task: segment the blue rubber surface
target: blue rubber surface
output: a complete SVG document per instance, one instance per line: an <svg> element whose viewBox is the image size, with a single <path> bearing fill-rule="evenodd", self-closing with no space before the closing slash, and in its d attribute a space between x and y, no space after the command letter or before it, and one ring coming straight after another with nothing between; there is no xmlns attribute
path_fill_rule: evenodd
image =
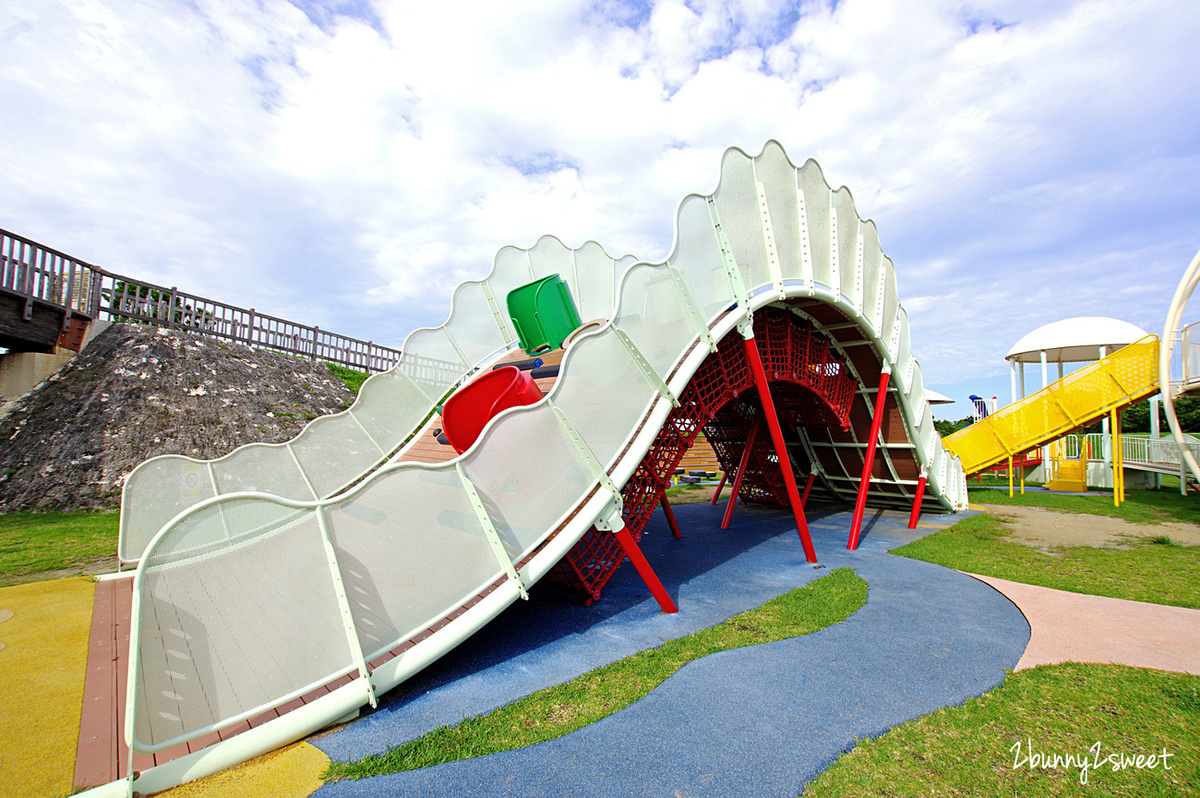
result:
<svg viewBox="0 0 1200 798"><path fill-rule="evenodd" d="M388 695L378 710L313 743L337 760L356 759L417 737L440 725L476 715L629 654L712 625L842 566L853 567L869 584L868 604L844 623L804 637L725 652L688 664L638 703L568 736L515 751L400 774L326 784L317 796L572 795L793 796L860 737L876 735L897 724L991 689L1016 665L1029 639L1029 628L1019 610L988 585L947 569L885 553L931 529L907 530L901 513L870 511L858 552L845 551L850 513L811 511L809 521L822 569L807 564L789 512L739 506L729 531L718 530L721 508L703 504L674 508L685 538L671 539L659 512L651 522L641 547L682 611L664 616L631 567L621 568L598 603L586 608L542 585L458 649ZM941 527L957 517L928 517Z"/></svg>

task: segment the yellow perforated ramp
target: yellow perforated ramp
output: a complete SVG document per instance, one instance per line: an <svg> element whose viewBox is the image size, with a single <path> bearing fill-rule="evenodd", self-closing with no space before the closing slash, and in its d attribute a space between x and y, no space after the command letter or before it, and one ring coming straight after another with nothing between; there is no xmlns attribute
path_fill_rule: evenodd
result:
<svg viewBox="0 0 1200 798"><path fill-rule="evenodd" d="M1094 421L1114 409L1118 409L1150 396L1159 390L1158 371L1159 342L1157 336L1149 335L1096 362L1067 375L1036 393L1006 407L945 439L945 447L961 458L964 473L972 474L1051 441Z"/></svg>

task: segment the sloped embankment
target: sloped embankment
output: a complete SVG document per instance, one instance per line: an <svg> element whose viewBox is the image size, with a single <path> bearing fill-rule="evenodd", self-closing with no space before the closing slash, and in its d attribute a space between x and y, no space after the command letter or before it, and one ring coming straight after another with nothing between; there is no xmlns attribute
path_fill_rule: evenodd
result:
<svg viewBox="0 0 1200 798"><path fill-rule="evenodd" d="M181 454L204 459L219 457L244 444L257 441L282 442L294 437L311 418L341 410L353 401L353 394L324 364L177 331L129 324L112 326L48 380L17 402L0 421L0 511L117 508L125 476L144 459L163 454Z"/></svg>

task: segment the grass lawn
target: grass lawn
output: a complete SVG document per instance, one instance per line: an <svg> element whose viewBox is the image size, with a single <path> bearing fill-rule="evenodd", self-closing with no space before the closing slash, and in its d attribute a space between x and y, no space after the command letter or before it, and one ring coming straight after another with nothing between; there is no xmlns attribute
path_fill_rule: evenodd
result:
<svg viewBox="0 0 1200 798"><path fill-rule="evenodd" d="M979 514L963 520L953 526L893 550L896 554L968 572L1073 592L1200 609L1200 546L1183 546L1164 542L1167 538L1144 539L1131 542L1128 548L1060 547L1046 553L1024 544L1007 539L1006 524L986 514Z"/></svg>
<svg viewBox="0 0 1200 798"><path fill-rule="evenodd" d="M453 727L444 726L422 737L379 754L349 763L332 762L326 778L359 778L403 771L518 748L558 737L611 714L641 698L686 663L715 652L807 634L844 620L866 603L867 583L844 567L729 620L583 674L571 682L551 687Z"/></svg>
<svg viewBox="0 0 1200 798"><path fill-rule="evenodd" d="M863 741L805 788L804 798L899 796L1200 796L1200 677L1120 666L1067 663L1010 674L1002 685L957 707L945 708L895 728L877 738ZM1155 755L1153 769L1147 759L1122 769L1120 756ZM1060 762L1047 762L1038 755L1062 755ZM1090 764L1085 768L1078 765L1080 758Z"/></svg>
<svg viewBox="0 0 1200 798"><path fill-rule="evenodd" d="M0 586L8 586L36 580L36 574L79 566L107 557L114 556L117 550L118 516L117 512L99 513L82 512L60 513L39 513L21 512L0 515Z"/></svg>
<svg viewBox="0 0 1200 798"><path fill-rule="evenodd" d="M1006 490L976 490L969 484L969 499L973 503L1043 507L1067 512L1091 514L1120 518L1132 523L1153 524L1171 520L1200 525L1200 496L1193 494L1182 496L1175 490L1168 489L1127 491L1125 500L1120 507L1114 507L1112 496L1057 494L1038 492L1016 493L1010 498Z"/></svg>

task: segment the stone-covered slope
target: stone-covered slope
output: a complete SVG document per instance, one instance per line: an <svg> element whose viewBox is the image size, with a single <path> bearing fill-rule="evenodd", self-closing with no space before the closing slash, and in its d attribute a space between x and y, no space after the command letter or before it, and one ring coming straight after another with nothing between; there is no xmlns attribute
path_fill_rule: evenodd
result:
<svg viewBox="0 0 1200 798"><path fill-rule="evenodd" d="M117 508L125 476L144 459L163 454L182 454L198 458L216 458L252 441L281 442L293 438L312 417L341 411L353 401L353 394L324 364L177 331L128 324L111 326L57 373L14 404L0 422L0 511Z"/></svg>

